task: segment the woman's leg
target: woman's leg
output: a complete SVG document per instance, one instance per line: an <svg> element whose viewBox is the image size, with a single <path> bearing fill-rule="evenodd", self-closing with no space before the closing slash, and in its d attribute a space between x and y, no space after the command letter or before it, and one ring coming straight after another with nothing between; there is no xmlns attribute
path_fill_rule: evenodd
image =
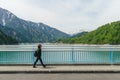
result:
<svg viewBox="0 0 120 80"><path fill-rule="evenodd" d="M38 57L34 63L33 67L35 68L36 66L37 61L38 63Z"/></svg>
<svg viewBox="0 0 120 80"><path fill-rule="evenodd" d="M40 57L39 59L41 63L44 68L46 67L43 63L42 59Z"/></svg>

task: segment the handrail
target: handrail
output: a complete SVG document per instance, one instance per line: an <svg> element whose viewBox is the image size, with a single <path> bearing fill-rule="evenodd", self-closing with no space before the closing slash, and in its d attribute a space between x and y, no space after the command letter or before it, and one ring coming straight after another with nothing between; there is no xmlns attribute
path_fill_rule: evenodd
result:
<svg viewBox="0 0 120 80"><path fill-rule="evenodd" d="M47 64L119 64L120 62L120 46L118 45L87 45L70 45L66 44L68 45L43 45L42 50L42 56L43 62L45 62ZM0 64L33 64L34 60L34 54L33 56L34 51L38 48L34 45L14 45L8 46L4 45L0 45Z"/></svg>

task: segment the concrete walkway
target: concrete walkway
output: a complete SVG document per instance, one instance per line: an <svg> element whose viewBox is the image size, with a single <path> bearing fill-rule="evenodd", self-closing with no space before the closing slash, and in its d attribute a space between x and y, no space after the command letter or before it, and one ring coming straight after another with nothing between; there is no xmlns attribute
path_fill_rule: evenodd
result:
<svg viewBox="0 0 120 80"><path fill-rule="evenodd" d="M37 68L33 68L32 66L0 66L0 73L120 73L120 65L64 65L66 66L62 65L63 66L58 65L56 66L48 66L45 68L44 68L41 66L37 66Z"/></svg>

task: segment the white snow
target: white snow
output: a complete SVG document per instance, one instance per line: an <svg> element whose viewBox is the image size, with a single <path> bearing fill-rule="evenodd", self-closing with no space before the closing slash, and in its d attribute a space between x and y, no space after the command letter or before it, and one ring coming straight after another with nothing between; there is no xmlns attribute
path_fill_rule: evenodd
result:
<svg viewBox="0 0 120 80"><path fill-rule="evenodd" d="M2 22L3 26L5 26L6 25L5 20L3 17Z"/></svg>
<svg viewBox="0 0 120 80"><path fill-rule="evenodd" d="M44 30L44 27L42 27L42 30Z"/></svg>
<svg viewBox="0 0 120 80"><path fill-rule="evenodd" d="M11 15L11 21L13 19L14 15Z"/></svg>
<svg viewBox="0 0 120 80"><path fill-rule="evenodd" d="M11 22L14 16L12 13L8 12L7 11L7 15L10 20Z"/></svg>
<svg viewBox="0 0 120 80"><path fill-rule="evenodd" d="M37 25L39 26L41 24L38 23Z"/></svg>

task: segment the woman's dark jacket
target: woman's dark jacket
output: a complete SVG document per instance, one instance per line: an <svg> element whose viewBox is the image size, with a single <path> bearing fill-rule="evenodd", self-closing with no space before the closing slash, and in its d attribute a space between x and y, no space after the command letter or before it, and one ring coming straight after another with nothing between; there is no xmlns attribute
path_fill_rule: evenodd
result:
<svg viewBox="0 0 120 80"><path fill-rule="evenodd" d="M41 48L38 48L37 51L38 51L37 58L41 58Z"/></svg>

